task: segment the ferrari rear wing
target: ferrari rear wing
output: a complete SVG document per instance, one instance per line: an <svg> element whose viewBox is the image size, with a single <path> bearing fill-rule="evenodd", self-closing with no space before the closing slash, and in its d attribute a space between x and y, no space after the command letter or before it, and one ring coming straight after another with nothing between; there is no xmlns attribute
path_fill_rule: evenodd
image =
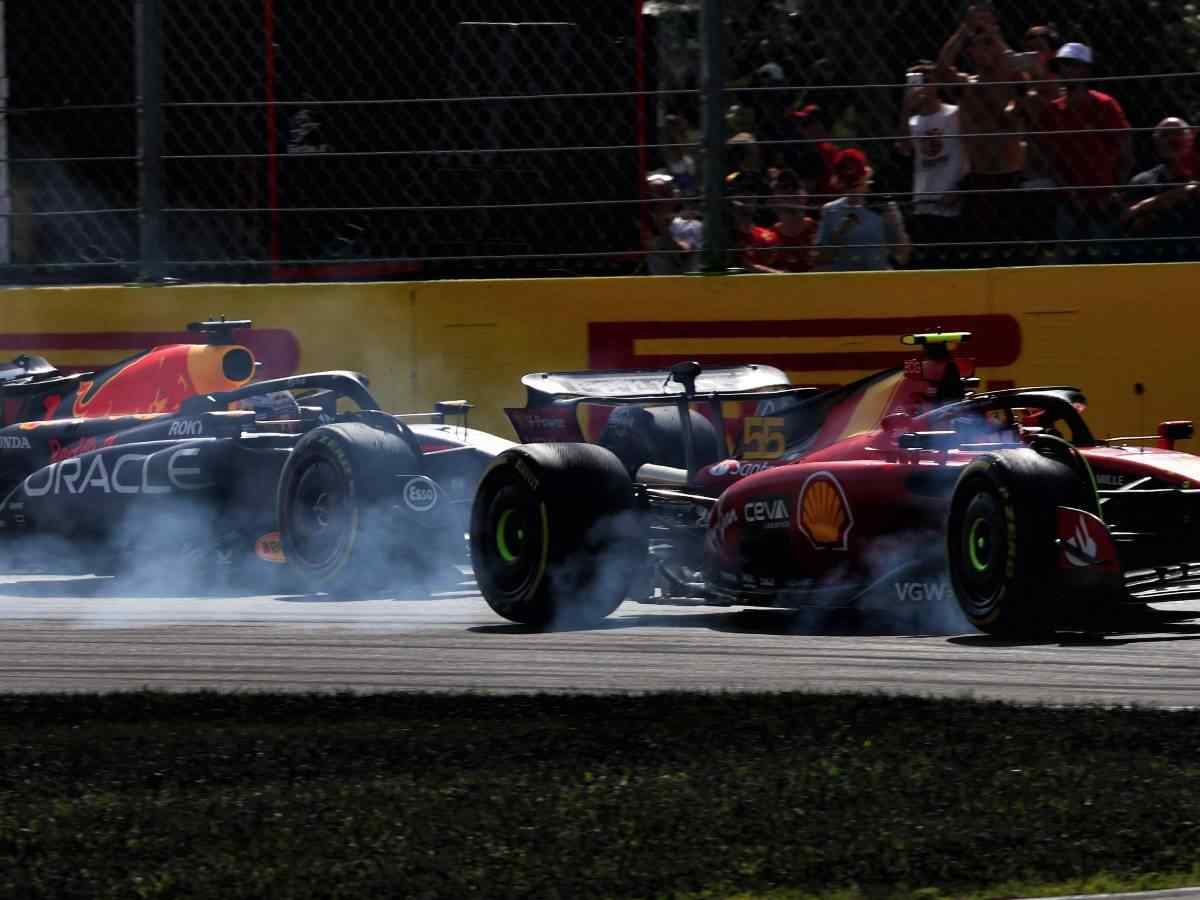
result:
<svg viewBox="0 0 1200 900"><path fill-rule="evenodd" d="M684 386L672 378L672 371L665 369L630 369L531 373L521 379L527 390L527 408L546 406L562 400L611 400L637 402L675 398L684 394ZM736 366L704 368L696 380L695 391L697 395L754 393L775 390L804 390L793 387L785 373L773 366L749 364Z"/></svg>

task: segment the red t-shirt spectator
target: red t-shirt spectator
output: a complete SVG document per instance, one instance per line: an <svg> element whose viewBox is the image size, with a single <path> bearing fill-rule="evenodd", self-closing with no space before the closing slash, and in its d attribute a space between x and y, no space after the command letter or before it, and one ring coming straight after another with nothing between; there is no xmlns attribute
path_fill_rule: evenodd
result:
<svg viewBox="0 0 1200 900"><path fill-rule="evenodd" d="M799 228L795 233L785 230L783 222L776 223L774 230L778 239L779 248L775 253L773 267L786 272L806 272L812 270L812 245L818 230L818 224L813 218L806 216L801 220Z"/></svg>
<svg viewBox="0 0 1200 900"><path fill-rule="evenodd" d="M742 264L748 268L758 267L775 268L780 240L778 234L772 229L753 225L748 231L737 231L735 237Z"/></svg>
<svg viewBox="0 0 1200 900"><path fill-rule="evenodd" d="M1120 132L1110 131L1106 133L1067 133L1051 135L1047 138L1055 149L1057 170L1064 184L1074 187L1108 186L1118 184L1117 168L1120 155ZM1076 132L1087 129L1129 129L1130 125L1118 101L1100 91L1088 90L1086 102L1076 107L1068 106L1066 95L1057 97L1046 108L1040 124L1045 131ZM1107 194L1101 193L1101 197L1088 198L1098 203Z"/></svg>

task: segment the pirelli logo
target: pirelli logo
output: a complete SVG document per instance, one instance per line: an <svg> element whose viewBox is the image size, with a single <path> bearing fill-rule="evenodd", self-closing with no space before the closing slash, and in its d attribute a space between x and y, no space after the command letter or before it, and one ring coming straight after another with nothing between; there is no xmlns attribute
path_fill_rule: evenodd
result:
<svg viewBox="0 0 1200 900"><path fill-rule="evenodd" d="M711 366L755 362L798 373L829 373L834 384L851 380L851 373L871 372L898 366L914 355L914 348L900 346L899 336L936 330L973 332L973 339L965 351L981 367L999 368L1013 365L1021 355L1021 326L1011 315L955 315L941 313L909 317L796 319L782 320L683 322L642 321L589 323L589 367L598 369L665 368L683 359L694 359Z"/></svg>

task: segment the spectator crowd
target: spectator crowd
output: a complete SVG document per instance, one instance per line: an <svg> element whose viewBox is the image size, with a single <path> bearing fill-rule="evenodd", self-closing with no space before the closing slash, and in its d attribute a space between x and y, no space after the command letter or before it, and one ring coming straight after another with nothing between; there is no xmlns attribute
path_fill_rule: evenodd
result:
<svg viewBox="0 0 1200 900"><path fill-rule="evenodd" d="M726 114L725 190L728 266L759 272L833 271L1200 259L1200 186L1196 169L1195 132L1182 111L1134 129L1118 97L1121 81L1097 81L1097 54L1083 35L1061 35L1053 23L1026 27L1017 45L1010 44L993 7L972 5L927 58L914 60L895 77L903 83L891 134L863 136L838 125L832 90L811 103L796 81L811 81L812 70L789 71L790 58L768 37L734 55L750 73L730 82L737 93ZM649 274L670 274L700 270L705 226L700 199L703 169L696 123L677 110L664 115L662 165L647 177L645 234ZM1149 132L1157 163L1135 174L1134 134ZM890 166L881 186L876 180L876 159Z"/></svg>

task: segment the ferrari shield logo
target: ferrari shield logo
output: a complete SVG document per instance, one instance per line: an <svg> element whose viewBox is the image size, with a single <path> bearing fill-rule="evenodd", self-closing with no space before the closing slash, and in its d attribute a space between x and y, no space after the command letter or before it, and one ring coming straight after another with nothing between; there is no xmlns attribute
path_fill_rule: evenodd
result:
<svg viewBox="0 0 1200 900"><path fill-rule="evenodd" d="M816 472L806 480L800 492L798 503L798 527L816 549L846 550L848 546L848 536L853 525L853 517L842 486L831 472Z"/></svg>

